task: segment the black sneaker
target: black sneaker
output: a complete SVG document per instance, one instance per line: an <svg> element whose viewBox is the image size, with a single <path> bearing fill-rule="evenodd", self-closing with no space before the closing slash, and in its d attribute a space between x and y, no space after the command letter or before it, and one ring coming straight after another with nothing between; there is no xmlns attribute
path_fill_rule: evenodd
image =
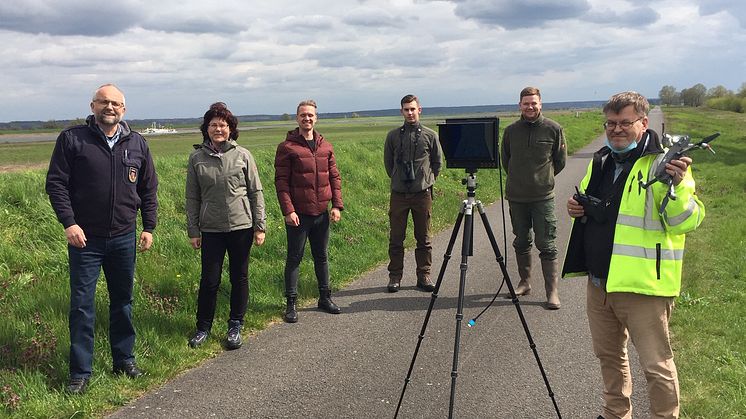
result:
<svg viewBox="0 0 746 419"><path fill-rule="evenodd" d="M141 370L137 367L135 362L131 361L120 365L114 366L112 372L115 374L123 374L132 379L139 377L143 374Z"/></svg>
<svg viewBox="0 0 746 419"><path fill-rule="evenodd" d="M228 350L232 350L240 348L242 344L241 336L241 332L242 326L240 322L232 320L233 321L229 321L229 327L227 335L226 347Z"/></svg>
<svg viewBox="0 0 746 419"><path fill-rule="evenodd" d="M70 378L68 385L66 389L69 394L82 394L86 392L88 383L89 381L89 377L83 377L79 378Z"/></svg>
<svg viewBox="0 0 746 419"><path fill-rule="evenodd" d="M188 343L190 347L195 348L201 345L206 341L209 336L209 331L197 330L194 334L189 340Z"/></svg>

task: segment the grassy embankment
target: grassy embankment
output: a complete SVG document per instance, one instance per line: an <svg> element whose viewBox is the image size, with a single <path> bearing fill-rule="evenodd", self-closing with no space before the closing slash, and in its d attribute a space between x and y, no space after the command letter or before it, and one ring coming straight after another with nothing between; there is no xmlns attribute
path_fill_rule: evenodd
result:
<svg viewBox="0 0 746 419"><path fill-rule="evenodd" d="M732 112L685 108L665 108L666 128L668 132L690 134L695 140L720 131L721 136L712 143L716 156L701 151L692 153L693 167L698 193L706 207L706 217L699 229L687 237L682 295L678 298L672 318L672 334L682 396L682 416L694 418L728 418L743 417L746 411L746 279L746 257L743 250L746 245L746 221L744 217L746 182L746 115Z"/></svg>
<svg viewBox="0 0 746 419"><path fill-rule="evenodd" d="M199 256L189 247L184 231L183 191L186 156L199 137L193 134L152 138L150 142L161 181L159 222L154 249L138 258L134 313L139 336L136 351L139 363L149 374L143 379L134 381L109 375L111 361L106 336L107 298L104 286L99 287L94 374L90 392L82 397L68 397L62 390L67 377L67 319L68 287L65 242L43 190L44 169L0 174L0 212L4 221L0 227L0 315L6 320L0 324L0 383L0 414L34 417L98 416L223 350L220 345L228 308L228 284L221 288L213 338L200 350L190 350L184 342L192 329L199 274ZM738 138L746 127L746 121L715 123L709 114L695 135L708 133L715 127L723 132L718 158L698 157L697 176L709 212L705 227L691 236L687 256L686 283L712 281L701 288L687 285L673 323L686 413L693 417L715 417L721 413L743 411L743 354L736 351L743 346L743 309L738 307L738 295L743 296L743 258L738 252L737 242L743 240L743 224L722 230L729 234L711 236L709 225L718 225L718 207L731 208L721 201L729 197L721 191L730 187L736 200L743 191L743 179L722 176L723 170L737 165ZM338 288L386 259L388 181L382 167L382 140L387 130L399 124L399 118L362 118L358 120L321 121L318 129L334 142L342 175L346 209L341 223L334 226L330 246L331 274L334 286ZM272 184L274 148L287 126L242 131L240 141L255 154L265 187L269 221L266 245L252 249L250 310L245 321L250 334L278 319L284 306L282 283L285 235ZM446 170L438 181L433 219L436 230L450 226L464 196L463 170ZM565 126L571 153L600 132L601 113L584 112L576 119L574 114L551 114ZM0 164L23 162L36 165L48 160L52 144L33 144L12 158L19 145L0 146ZM479 198L486 203L498 198L497 174L493 171L479 171ZM310 302L316 291L309 257L302 266L300 292ZM670 132L685 132L692 129L676 116L668 116ZM715 349L694 347L712 340L712 333L721 338ZM735 264L717 244L725 243ZM707 312L713 312L717 320L707 317L697 322ZM512 115L502 119L503 127L516 116ZM434 128L435 119L424 122ZM724 286L730 293L716 292ZM676 110L674 115L688 115Z"/></svg>

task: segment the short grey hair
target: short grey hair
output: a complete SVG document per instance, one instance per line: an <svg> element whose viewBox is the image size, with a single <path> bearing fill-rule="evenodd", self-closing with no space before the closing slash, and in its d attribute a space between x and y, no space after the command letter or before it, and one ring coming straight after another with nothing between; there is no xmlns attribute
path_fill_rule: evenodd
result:
<svg viewBox="0 0 746 419"><path fill-rule="evenodd" d="M648 100L640 94L634 91L627 91L618 93L612 96L602 109L604 113L612 112L618 114L626 107L632 105L636 114L641 117L648 114L650 107Z"/></svg>

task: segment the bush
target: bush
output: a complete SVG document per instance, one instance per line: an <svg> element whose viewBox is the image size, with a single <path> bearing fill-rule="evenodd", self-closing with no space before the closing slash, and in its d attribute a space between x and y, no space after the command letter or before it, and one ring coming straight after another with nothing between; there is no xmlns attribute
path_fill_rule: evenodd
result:
<svg viewBox="0 0 746 419"><path fill-rule="evenodd" d="M706 103L708 107L715 109L728 111L742 113L746 112L746 98L742 98L734 95L709 99Z"/></svg>

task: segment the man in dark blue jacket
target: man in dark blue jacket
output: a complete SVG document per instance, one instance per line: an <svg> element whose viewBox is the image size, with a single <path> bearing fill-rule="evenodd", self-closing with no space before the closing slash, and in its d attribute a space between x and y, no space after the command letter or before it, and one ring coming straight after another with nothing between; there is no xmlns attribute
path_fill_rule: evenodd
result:
<svg viewBox="0 0 746 419"><path fill-rule="evenodd" d="M97 89L90 104L93 114L86 119L87 124L72 127L60 132L52 155L46 181L46 190L58 219L64 228L68 246L71 297L69 318L70 340L70 379L67 389L71 394L85 393L92 371L95 312L95 290L101 267L104 271L110 302L110 315L109 334L113 364L113 373L135 378L142 374L135 362L134 354L135 332L131 316L136 246L143 252L152 246L152 232L156 225L157 199L156 194L158 182L149 148L143 137L132 131L122 119L125 112L124 94L114 85L106 84ZM136 220L138 209L141 213L143 228L138 240L136 236Z"/></svg>

